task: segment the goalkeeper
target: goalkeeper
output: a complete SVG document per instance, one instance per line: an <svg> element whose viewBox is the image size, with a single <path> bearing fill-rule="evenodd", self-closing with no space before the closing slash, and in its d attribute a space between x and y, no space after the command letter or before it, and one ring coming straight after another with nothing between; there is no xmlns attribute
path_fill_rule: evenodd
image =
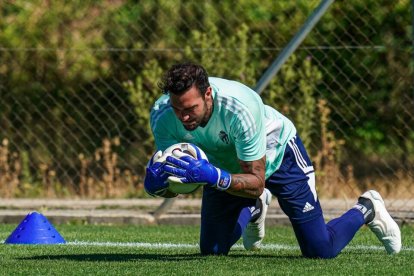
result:
<svg viewBox="0 0 414 276"><path fill-rule="evenodd" d="M264 225L267 208L273 195L277 198L280 206L291 222L303 256L311 258L332 258L338 255L363 225L367 224L383 244L389 254L399 253L401 246L400 229L387 211L380 195L375 191L368 191L360 196L354 207L338 218L325 223L322 210L316 193L314 169L303 145L292 122L276 110L264 104L258 94L239 82L210 77L202 66L190 63L173 65L166 73L159 85L164 93L155 103L150 113L150 122L157 149L162 151L174 144L181 142L193 143L205 151L209 161L180 157L169 156L165 165L160 167L158 162L148 167L144 184L147 192L153 196L172 197L177 196L167 190L167 176L173 175L188 183L205 183L202 196L200 248L202 254L228 254L231 247L242 237L244 246L247 250L259 249L265 233Z"/></svg>

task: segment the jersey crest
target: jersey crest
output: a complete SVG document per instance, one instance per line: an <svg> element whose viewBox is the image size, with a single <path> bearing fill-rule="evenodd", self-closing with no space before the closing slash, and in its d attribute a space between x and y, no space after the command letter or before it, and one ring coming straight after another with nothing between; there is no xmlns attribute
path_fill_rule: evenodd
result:
<svg viewBox="0 0 414 276"><path fill-rule="evenodd" d="M224 143L229 144L229 139L228 135L225 131L221 130L219 133L219 137Z"/></svg>

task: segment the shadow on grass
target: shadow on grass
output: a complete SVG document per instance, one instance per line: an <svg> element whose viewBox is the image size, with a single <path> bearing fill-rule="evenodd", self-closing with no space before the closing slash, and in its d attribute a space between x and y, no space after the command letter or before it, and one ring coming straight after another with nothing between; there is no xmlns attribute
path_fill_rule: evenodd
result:
<svg viewBox="0 0 414 276"><path fill-rule="evenodd" d="M66 260L84 262L98 262L103 261L108 262L112 261L116 262L127 261L146 260L161 261L169 261L173 262L178 261L182 261L201 260L209 258L244 258L275 259L298 259L303 257L297 256L286 256L264 255L255 254L255 255L245 255L240 254L224 256L205 256L198 254L176 254L174 255L160 254L100 254L78 254L56 255L46 255L26 257L18 258L18 260L49 260L53 261L60 260Z"/></svg>

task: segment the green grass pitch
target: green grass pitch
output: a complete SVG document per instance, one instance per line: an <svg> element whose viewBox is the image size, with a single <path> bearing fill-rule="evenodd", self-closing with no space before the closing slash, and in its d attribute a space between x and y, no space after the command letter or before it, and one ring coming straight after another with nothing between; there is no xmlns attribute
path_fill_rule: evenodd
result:
<svg viewBox="0 0 414 276"><path fill-rule="evenodd" d="M292 231L290 227L268 227L263 250L255 252L246 252L239 243L234 246L228 256L199 256L198 245L199 226L160 226L74 225L59 225L54 226L66 240L68 244L60 245L20 245L0 244L0 275L7 275L202 275L414 275L414 226L402 226L403 248L400 254L389 257L375 236L365 227L359 231L347 248L335 259L327 260L302 258ZM3 224L0 228L0 240L4 241L17 225Z"/></svg>

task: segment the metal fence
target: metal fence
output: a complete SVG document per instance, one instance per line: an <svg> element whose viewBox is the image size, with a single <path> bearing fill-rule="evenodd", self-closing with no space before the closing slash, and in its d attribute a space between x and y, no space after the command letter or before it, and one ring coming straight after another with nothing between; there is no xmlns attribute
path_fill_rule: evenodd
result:
<svg viewBox="0 0 414 276"><path fill-rule="evenodd" d="M67 4L56 1L6 1L1 4L0 63L0 188L2 197L84 197L89 198L146 196L142 189L143 169L153 148L148 122L149 105L159 94L156 82L166 68L175 62L190 59L205 65L211 75L236 79L254 87L261 76L321 2L303 0L296 1L191 1L113 1ZM414 94L412 66L411 1L355 1L335 1L262 93L264 100L294 120L304 139L317 169L318 191L321 197L354 198L367 188L375 188L402 206L413 197L414 139Z"/></svg>

